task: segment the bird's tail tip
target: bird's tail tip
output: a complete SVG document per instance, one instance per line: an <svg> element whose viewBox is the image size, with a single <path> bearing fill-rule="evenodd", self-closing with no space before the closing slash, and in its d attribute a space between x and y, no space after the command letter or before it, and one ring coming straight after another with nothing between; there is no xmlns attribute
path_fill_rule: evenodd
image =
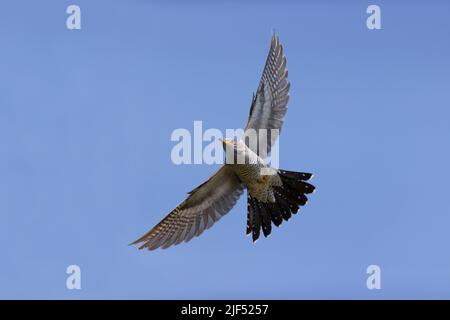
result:
<svg viewBox="0 0 450 320"><path fill-rule="evenodd" d="M288 171L279 169L278 173L282 181L282 185L277 187L273 187L275 202L262 202L248 195L248 204L247 227L246 234L252 234L253 243L259 239L261 228L265 237L270 235L272 227L272 223L278 227L284 220L288 221L292 215L297 213L300 207L306 205L308 199L306 195L314 192L315 186L307 182L314 176L310 173Z"/></svg>

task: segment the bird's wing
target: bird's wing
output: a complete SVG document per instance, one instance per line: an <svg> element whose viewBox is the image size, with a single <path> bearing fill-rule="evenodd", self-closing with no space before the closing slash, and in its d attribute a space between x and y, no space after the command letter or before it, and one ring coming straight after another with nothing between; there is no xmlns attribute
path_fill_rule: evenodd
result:
<svg viewBox="0 0 450 320"><path fill-rule="evenodd" d="M150 250L156 249L160 247L164 249L170 246L189 241L195 236L199 236L204 230L209 228L224 215L230 211L237 201L242 193L244 188L243 184L235 174L224 166L206 181L190 192L189 196L151 230L132 244L144 242L139 248L146 248Z"/></svg>
<svg viewBox="0 0 450 320"><path fill-rule="evenodd" d="M270 152L271 146L275 143L283 123L283 118L287 110L287 105L289 98L289 92L290 84L287 79L288 73L286 66L286 59L283 53L283 48L279 40L278 36L274 34L271 41L271 45L261 79L256 93L253 98L249 116L244 132L243 138L247 145L260 156L264 157ZM265 131L260 133L261 129L267 129L267 150L261 150L262 143L261 138ZM259 150L247 140L253 135L255 137L255 132L258 139ZM278 129L278 135L275 130L271 133L270 129Z"/></svg>

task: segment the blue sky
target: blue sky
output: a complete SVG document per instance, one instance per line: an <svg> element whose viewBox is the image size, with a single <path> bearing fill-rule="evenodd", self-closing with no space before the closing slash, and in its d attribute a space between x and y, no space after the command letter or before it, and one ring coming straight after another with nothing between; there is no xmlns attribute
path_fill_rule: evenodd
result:
<svg viewBox="0 0 450 320"><path fill-rule="evenodd" d="M0 15L0 219L0 298L56 298L60 299L125 298L147 299L216 298L337 298L450 298L450 208L449 195L450 79L448 1L386 1L262 1L185 2L142 1L14 1L2 4ZM252 95L257 86L273 29L279 34L288 59L291 99L280 143L280 167L292 170L313 172L317 191L300 214L254 245L246 235L246 197L219 223L191 242L163 251L139 251L127 245L154 225L183 199L186 193L210 175L218 167L205 165L174 165L170 159L172 131L177 128L192 129L194 120L202 120L205 128L238 128L244 126ZM66 268L73 263L82 267L82 290L66 290ZM74 3L82 8L82 30L66 29L66 7ZM367 5L379 4L382 15L382 30L366 29ZM381 266L381 290L366 289L366 267L372 264Z"/></svg>

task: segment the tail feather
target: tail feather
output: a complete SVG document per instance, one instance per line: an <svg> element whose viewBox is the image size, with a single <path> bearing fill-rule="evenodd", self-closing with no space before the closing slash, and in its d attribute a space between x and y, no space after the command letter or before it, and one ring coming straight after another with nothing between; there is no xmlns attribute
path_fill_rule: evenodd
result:
<svg viewBox="0 0 450 320"><path fill-rule="evenodd" d="M247 206L247 213L248 211L247 218L247 224L246 233L247 235L251 233L252 232L253 222L253 217L255 213L251 203L251 199L249 198L248 197Z"/></svg>
<svg viewBox="0 0 450 320"><path fill-rule="evenodd" d="M259 238L261 225L261 215L257 200L253 198L249 197L248 200L249 205L250 203L248 214L248 222L249 226L247 229L247 234L251 232L252 232L252 237L254 242Z"/></svg>
<svg viewBox="0 0 450 320"><path fill-rule="evenodd" d="M286 179L289 179L295 181L301 180L302 181L306 181L310 180L313 176L313 174L311 173L298 172L283 170L279 170L279 174L284 175L282 176Z"/></svg>
<svg viewBox="0 0 450 320"><path fill-rule="evenodd" d="M270 207L267 205L260 205L261 214L262 220L262 228L264 236L267 237L271 232L271 224L272 224L270 212Z"/></svg>
<svg viewBox="0 0 450 320"><path fill-rule="evenodd" d="M248 194L247 234L252 233L253 242L259 238L261 227L266 238L270 234L272 229L272 223L277 227L282 224L283 219L287 221L291 218L292 214L296 214L301 206L305 206L308 200L306 195L311 193L315 190L314 186L306 181L312 178L312 174L308 173L279 170L278 173L282 181L282 185L273 187L275 199L275 203L263 202L259 201Z"/></svg>
<svg viewBox="0 0 450 320"><path fill-rule="evenodd" d="M278 227L282 222L283 220L282 212L281 211L276 203L270 203L268 205L270 209L271 219L274 225Z"/></svg>
<svg viewBox="0 0 450 320"><path fill-rule="evenodd" d="M287 221L291 218L291 209L288 202L283 198L281 196L277 191L274 192L275 196L276 202L278 205L279 209L281 212L283 219Z"/></svg>

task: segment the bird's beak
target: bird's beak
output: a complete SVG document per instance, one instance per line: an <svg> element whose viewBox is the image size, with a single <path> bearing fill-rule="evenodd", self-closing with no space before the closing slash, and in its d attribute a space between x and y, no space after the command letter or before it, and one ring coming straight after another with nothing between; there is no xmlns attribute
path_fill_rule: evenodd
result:
<svg viewBox="0 0 450 320"><path fill-rule="evenodd" d="M225 138L226 139L220 139L220 138L218 139L222 142L222 146L224 150L227 150L228 148L233 146L233 145L232 141L231 143L229 139Z"/></svg>

